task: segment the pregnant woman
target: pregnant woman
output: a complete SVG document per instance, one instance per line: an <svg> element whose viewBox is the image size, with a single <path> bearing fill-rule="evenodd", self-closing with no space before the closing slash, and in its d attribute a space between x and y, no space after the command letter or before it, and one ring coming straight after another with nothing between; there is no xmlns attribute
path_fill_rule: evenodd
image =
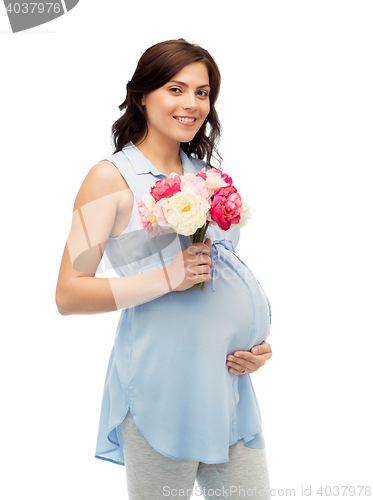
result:
<svg viewBox="0 0 373 500"><path fill-rule="evenodd" d="M92 314L122 309L104 385L96 452L97 458L126 466L127 487L130 500L177 498L191 498L195 481L205 498L239 498L256 495L269 500L269 483L260 411L250 377L271 355L270 345L264 341L270 333L270 306L264 291L247 266L235 253L241 230L237 227L227 232L209 224L204 242L191 244L189 237L173 233L151 236L142 229L137 214L137 204L141 196L149 193L152 186L173 172L179 175L199 172L204 166L209 172L213 155L219 157L216 146L221 132L215 105L220 86L220 73L214 60L207 51L180 38L160 43L149 48L140 59L132 80L128 82L126 99L118 109L125 111L112 127L116 152L101 161L90 170L79 191L74 206L72 226L63 255L56 293L57 306L61 314ZM95 274L105 251L118 277L96 279ZM204 290L193 286L204 282Z"/></svg>

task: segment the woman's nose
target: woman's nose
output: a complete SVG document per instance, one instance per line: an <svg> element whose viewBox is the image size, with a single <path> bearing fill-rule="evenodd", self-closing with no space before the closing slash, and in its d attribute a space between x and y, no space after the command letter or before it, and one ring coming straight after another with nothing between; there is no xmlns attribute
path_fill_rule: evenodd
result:
<svg viewBox="0 0 373 500"><path fill-rule="evenodd" d="M185 99L182 105L183 109L193 110L197 109L198 106L196 97L194 94L192 95L187 94Z"/></svg>

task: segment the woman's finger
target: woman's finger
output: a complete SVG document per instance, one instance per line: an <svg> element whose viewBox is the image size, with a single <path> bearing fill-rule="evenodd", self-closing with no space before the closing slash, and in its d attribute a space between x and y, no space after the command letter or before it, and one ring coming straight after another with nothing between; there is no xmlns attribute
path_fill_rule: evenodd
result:
<svg viewBox="0 0 373 500"><path fill-rule="evenodd" d="M272 351L266 351L262 354L253 354L249 351L236 351L234 354L235 359L236 357L240 359L242 358L249 362L260 365L261 366L269 359L270 359L272 355ZM236 359L233 360L236 361Z"/></svg>
<svg viewBox="0 0 373 500"><path fill-rule="evenodd" d="M231 366L237 370L242 372L246 367L250 374L251 373L257 370L264 365L267 359L268 354L264 354L259 356L253 356L250 352L244 351L239 351L236 355L232 355L228 356L227 363L230 367ZM231 363L231 365L228 364Z"/></svg>
<svg viewBox="0 0 373 500"><path fill-rule="evenodd" d="M270 345L268 342L264 341L259 345L256 345L252 347L250 351L254 354L256 355L260 355L266 353L271 353L272 355L272 350Z"/></svg>
<svg viewBox="0 0 373 500"><path fill-rule="evenodd" d="M254 368L254 370L253 370L246 364L238 363L230 361L228 361L227 364L229 369L228 371L233 374L243 374L242 372L246 369L246 374L256 370L258 368Z"/></svg>

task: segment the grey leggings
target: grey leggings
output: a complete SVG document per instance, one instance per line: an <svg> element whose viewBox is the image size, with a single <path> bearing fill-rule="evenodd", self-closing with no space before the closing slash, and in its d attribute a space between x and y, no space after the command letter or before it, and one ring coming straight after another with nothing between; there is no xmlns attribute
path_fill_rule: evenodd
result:
<svg viewBox="0 0 373 500"><path fill-rule="evenodd" d="M132 414L128 411L126 418L118 427L122 438L127 482L128 495L130 500L145 500L190 499L193 493L197 498L204 498L210 500L218 500L234 498L246 498L266 500L270 499L267 463L265 449L257 449L246 447L242 439L229 448L229 462L214 464L206 464L202 462L186 460L175 460L163 455L154 449L138 429L134 421ZM195 479L199 485L195 487Z"/></svg>

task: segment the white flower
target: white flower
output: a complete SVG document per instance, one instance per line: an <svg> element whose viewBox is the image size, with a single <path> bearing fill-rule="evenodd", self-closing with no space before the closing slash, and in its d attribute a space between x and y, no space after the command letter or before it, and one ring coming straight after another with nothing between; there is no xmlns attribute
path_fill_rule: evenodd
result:
<svg viewBox="0 0 373 500"><path fill-rule="evenodd" d="M185 236L193 234L206 223L206 215L210 208L209 203L202 197L192 192L179 192L168 199L168 208L164 210L165 217L172 228L179 234L185 235Z"/></svg>

